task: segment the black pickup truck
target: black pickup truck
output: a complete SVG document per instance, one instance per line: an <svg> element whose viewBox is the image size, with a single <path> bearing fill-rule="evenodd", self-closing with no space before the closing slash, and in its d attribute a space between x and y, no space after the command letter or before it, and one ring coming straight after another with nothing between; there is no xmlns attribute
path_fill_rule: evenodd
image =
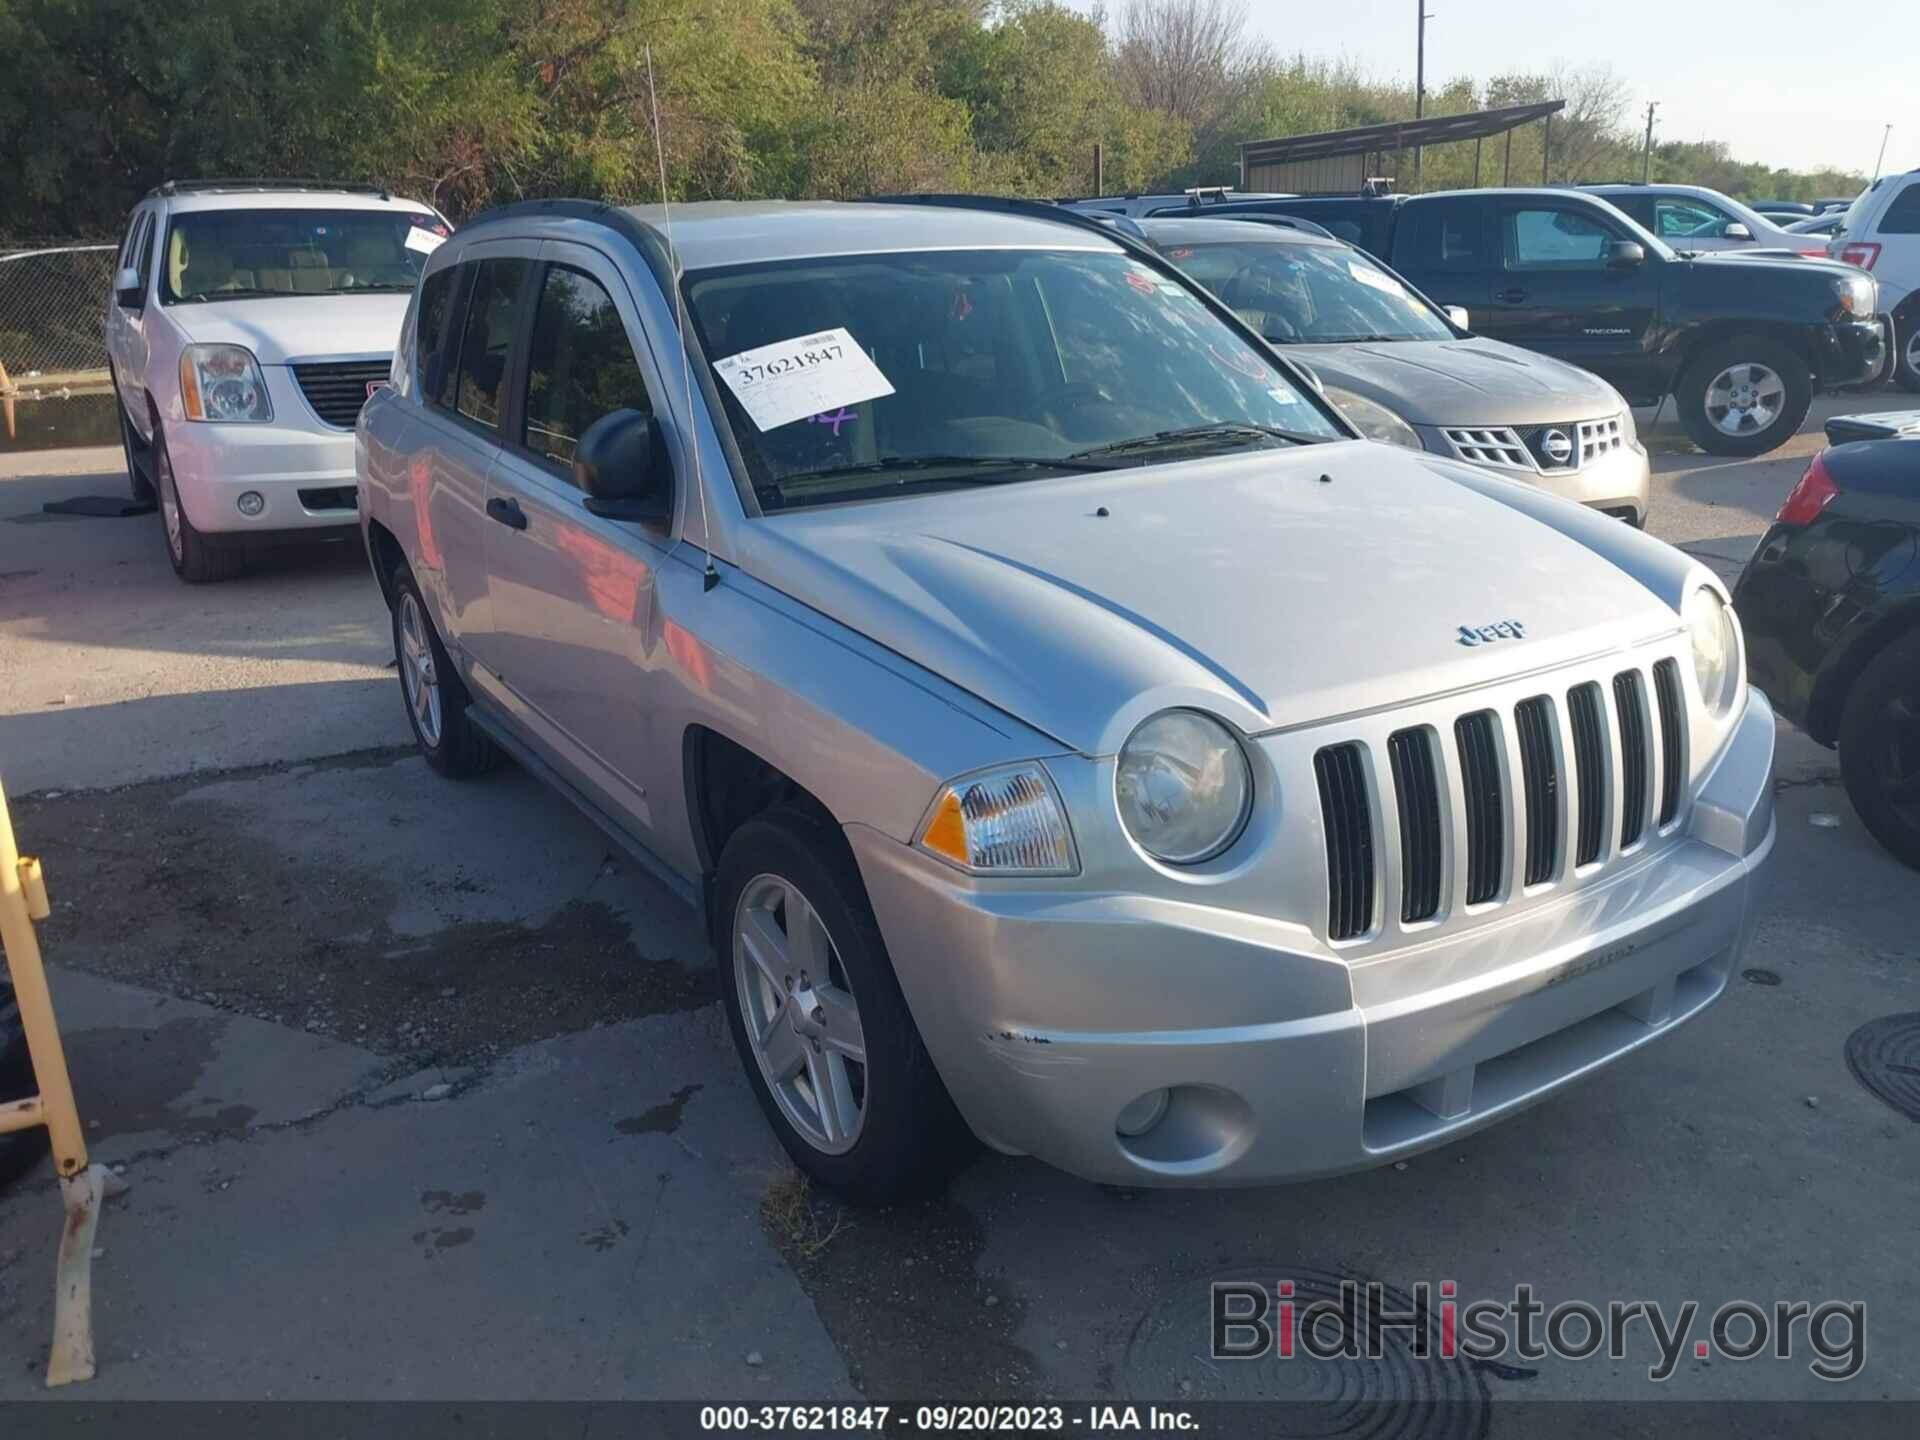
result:
<svg viewBox="0 0 1920 1440"><path fill-rule="evenodd" d="M1838 261L1767 255L1679 254L1610 203L1585 193L1544 188L1442 192L1424 195L1249 201L1208 206L1207 218L1279 213L1313 221L1384 260L1438 303L1466 307L1475 332L1579 364L1608 380L1635 404L1652 404L1671 393L1689 435L1704 451L1746 457L1774 449L1799 430L1816 392L1874 380L1886 369L1889 328L1871 275Z"/></svg>

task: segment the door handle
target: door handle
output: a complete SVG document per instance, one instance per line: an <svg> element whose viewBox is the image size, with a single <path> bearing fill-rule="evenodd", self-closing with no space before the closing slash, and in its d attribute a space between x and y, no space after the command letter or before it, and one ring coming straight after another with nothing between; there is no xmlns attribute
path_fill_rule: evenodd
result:
<svg viewBox="0 0 1920 1440"><path fill-rule="evenodd" d="M1523 288L1508 288L1498 293L1495 298L1501 303L1511 305L1523 304L1527 298L1527 293Z"/></svg>
<svg viewBox="0 0 1920 1440"><path fill-rule="evenodd" d="M526 514L516 500L510 497L494 496L486 501L485 510L488 517L517 531L524 531L528 525Z"/></svg>

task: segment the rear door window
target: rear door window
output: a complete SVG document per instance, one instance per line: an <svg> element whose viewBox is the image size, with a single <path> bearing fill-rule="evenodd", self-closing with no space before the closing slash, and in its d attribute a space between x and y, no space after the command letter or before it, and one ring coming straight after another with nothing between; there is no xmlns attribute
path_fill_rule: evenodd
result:
<svg viewBox="0 0 1920 1440"><path fill-rule="evenodd" d="M507 375L520 307L520 295L530 262L521 258L500 258L477 261L460 347L449 374L454 411L466 419L495 430L501 427L505 411Z"/></svg>
<svg viewBox="0 0 1920 1440"><path fill-rule="evenodd" d="M1409 236L1398 249L1398 258L1412 270L1458 272L1488 269L1487 244L1483 214L1478 205L1439 203L1410 206L1404 224Z"/></svg>
<svg viewBox="0 0 1920 1440"><path fill-rule="evenodd" d="M1920 234L1920 181L1911 181L1890 203L1881 217L1878 227L1878 233L1892 235L1907 235Z"/></svg>

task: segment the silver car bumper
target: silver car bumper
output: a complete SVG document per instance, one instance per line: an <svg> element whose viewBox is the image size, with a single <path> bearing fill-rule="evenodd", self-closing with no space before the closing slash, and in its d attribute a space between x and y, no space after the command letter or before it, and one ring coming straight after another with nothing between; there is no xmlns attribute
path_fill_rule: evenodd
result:
<svg viewBox="0 0 1920 1440"><path fill-rule="evenodd" d="M1032 1155L1090 1180L1130 1185L1249 1184L1310 1178L1368 1167L1456 1138L1534 1102L1688 1021L1721 994L1749 936L1761 871L1773 847L1773 711L1755 690L1673 844L1505 923L1349 960L1312 941L1304 925L1142 895L977 887L927 857L863 826L848 831L906 997L942 1076L971 1126L996 1149ZM1115 1127L1129 1105L1165 1086L1171 1094L1156 1123L1130 1138Z"/></svg>

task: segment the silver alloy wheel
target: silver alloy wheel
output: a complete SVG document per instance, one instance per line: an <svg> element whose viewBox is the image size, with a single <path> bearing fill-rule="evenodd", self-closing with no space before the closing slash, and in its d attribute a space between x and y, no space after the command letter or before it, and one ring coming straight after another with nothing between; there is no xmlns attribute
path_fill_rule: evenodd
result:
<svg viewBox="0 0 1920 1440"><path fill-rule="evenodd" d="M1747 437L1764 431L1780 418L1786 403L1786 387L1781 377L1769 367L1758 363L1744 362L1724 368L1705 388L1704 406L1707 419L1721 433L1735 437Z"/></svg>
<svg viewBox="0 0 1920 1440"><path fill-rule="evenodd" d="M177 565L184 563L184 549L182 527L182 513L169 457L163 444L154 447L155 470L159 481L159 503L163 518L168 547Z"/></svg>
<svg viewBox="0 0 1920 1440"><path fill-rule="evenodd" d="M812 1148L828 1154L846 1153L860 1137L866 1111L868 1076L860 1014L839 956L815 908L789 880L761 873L744 887L734 915L733 969L744 1027L764 1078L783 1115Z"/></svg>
<svg viewBox="0 0 1920 1440"><path fill-rule="evenodd" d="M441 739L442 707L435 663L426 622L417 598L410 591L402 595L399 617L400 652L398 660L405 697L422 737L430 747L438 747Z"/></svg>

